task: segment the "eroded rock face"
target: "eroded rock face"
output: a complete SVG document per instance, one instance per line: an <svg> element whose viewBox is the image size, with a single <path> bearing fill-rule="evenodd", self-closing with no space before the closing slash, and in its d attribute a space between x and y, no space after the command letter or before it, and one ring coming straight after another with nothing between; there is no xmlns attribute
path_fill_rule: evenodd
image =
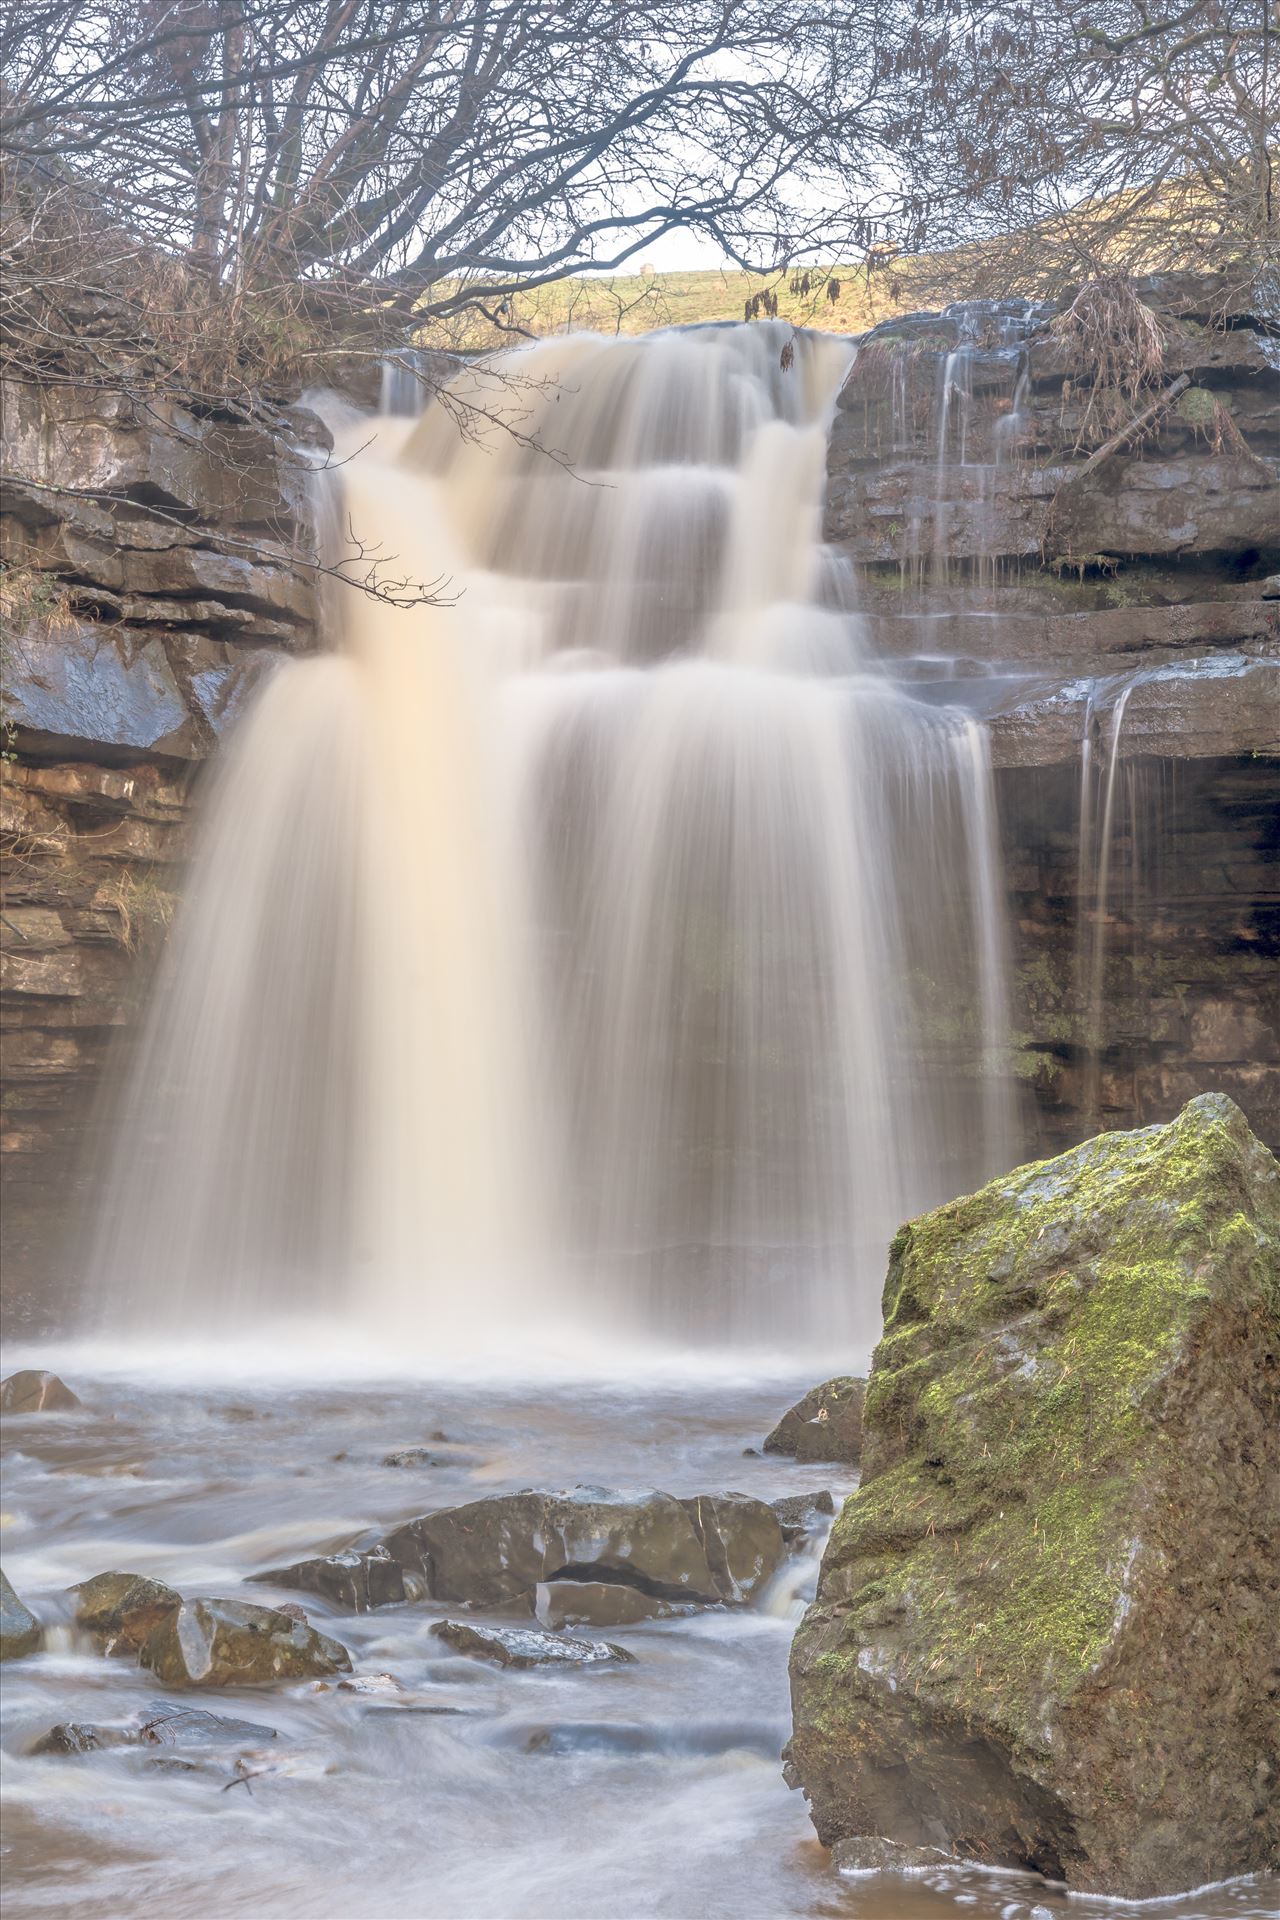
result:
<svg viewBox="0 0 1280 1920"><path fill-rule="evenodd" d="M802 1462L842 1463L856 1466L861 1454L863 1401L867 1382L852 1376L836 1377L814 1388L785 1414L763 1443L765 1452L789 1454Z"/></svg>
<svg viewBox="0 0 1280 1920"><path fill-rule="evenodd" d="M318 1593L334 1604L358 1612L369 1611L379 1606L403 1601L406 1597L403 1570L383 1547L366 1552L351 1551L315 1558L250 1576L254 1582Z"/></svg>
<svg viewBox="0 0 1280 1920"><path fill-rule="evenodd" d="M185 1601L154 1630L141 1650L141 1664L151 1670L163 1685L179 1688L273 1685L289 1681L328 1677L351 1670L350 1656L341 1644L319 1633L305 1623L273 1609L219 1599L193 1599Z"/></svg>
<svg viewBox="0 0 1280 1920"><path fill-rule="evenodd" d="M447 1620L434 1623L431 1631L460 1653L492 1661L503 1667L521 1669L554 1664L582 1666L633 1662L635 1657L625 1649L607 1642L583 1640L531 1627L479 1626L462 1621Z"/></svg>
<svg viewBox="0 0 1280 1920"><path fill-rule="evenodd" d="M21 1657L36 1650L41 1643L42 1635L39 1622L27 1606L20 1599L5 1575L0 1570L0 1661Z"/></svg>
<svg viewBox="0 0 1280 1920"><path fill-rule="evenodd" d="M159 1580L129 1572L108 1571L70 1589L76 1600L75 1617L77 1625L94 1635L108 1654L137 1653L153 1631L183 1603L180 1594Z"/></svg>
<svg viewBox="0 0 1280 1920"><path fill-rule="evenodd" d="M656 1491L633 1495L600 1488L580 1487L568 1492L533 1490L491 1497L421 1516L392 1531L382 1544L395 1562L423 1577L430 1598L489 1605L531 1594L538 1584L565 1576L625 1583L660 1598L713 1603L722 1599L697 1532L684 1506L670 1495Z"/></svg>
<svg viewBox="0 0 1280 1920"><path fill-rule="evenodd" d="M1228 1098L1207 1094L1165 1126L1096 1138L1053 1161L1026 1167L905 1227L894 1242L885 1294L886 1322L866 1395L862 1485L836 1521L813 1604L793 1645L790 1779L805 1789L823 1842L868 1835L1063 1875L1076 1888L1138 1898L1172 1893L1280 1861L1280 1689L1275 1628L1280 1602L1280 1170Z"/></svg>
<svg viewBox="0 0 1280 1920"><path fill-rule="evenodd" d="M21 1370L8 1377L0 1385L0 1412L25 1414L74 1410L82 1405L78 1397L53 1373L35 1370Z"/></svg>

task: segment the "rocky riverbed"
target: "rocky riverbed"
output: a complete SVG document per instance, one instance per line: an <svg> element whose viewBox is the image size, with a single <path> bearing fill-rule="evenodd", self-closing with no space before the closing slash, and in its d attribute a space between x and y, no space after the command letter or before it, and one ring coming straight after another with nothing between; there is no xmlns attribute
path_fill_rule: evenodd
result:
<svg viewBox="0 0 1280 1920"><path fill-rule="evenodd" d="M679 1501L731 1489L762 1501L851 1488L853 1470L761 1451L763 1439L812 1380L728 1378L635 1385L214 1381L94 1374L81 1358L63 1370L83 1405L6 1416L4 1569L44 1627L42 1650L5 1664L3 1735L10 1916L65 1912L71 1885L79 1916L370 1916L380 1920L501 1920L553 1914L923 1920L964 1913L1000 1920L1115 1914L1116 1903L1072 1898L1030 1877L940 1866L913 1873L839 1875L815 1840L802 1797L784 1786L779 1758L789 1730L787 1655L797 1619L816 1578L823 1515L799 1538L795 1509L783 1511L788 1557L746 1603L702 1605L608 1627L567 1626L573 1640L615 1644L632 1658L511 1665L435 1628L449 1618L510 1641L547 1630L516 1611L419 1598L356 1612L317 1593L250 1582L250 1576L394 1530L409 1518L531 1487L664 1488ZM353 1671L267 1685L177 1689L76 1622L72 1586L108 1569L130 1569L189 1597L214 1595L243 1608L302 1604L312 1627L349 1650ZM1169 1920L1259 1920L1276 1912L1280 1883L1252 1879L1161 1904ZM87 1751L65 1728L114 1728L123 1738ZM412 1448L425 1457L389 1466Z"/></svg>

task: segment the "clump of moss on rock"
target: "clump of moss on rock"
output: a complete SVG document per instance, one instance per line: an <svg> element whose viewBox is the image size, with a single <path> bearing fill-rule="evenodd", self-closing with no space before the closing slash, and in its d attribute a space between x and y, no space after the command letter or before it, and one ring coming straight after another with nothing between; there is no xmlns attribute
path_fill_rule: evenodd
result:
<svg viewBox="0 0 1280 1920"><path fill-rule="evenodd" d="M790 1780L805 1789L823 1843L866 1834L1064 1877L1072 1887L1131 1897L1164 1895L1280 1860L1280 1682L1275 1624L1280 1612L1280 1168L1226 1096L1203 1095L1167 1125L1099 1137L1052 1161L1025 1167L902 1228L891 1248L884 1321L865 1401L861 1485L836 1521L817 1592L793 1646Z"/></svg>

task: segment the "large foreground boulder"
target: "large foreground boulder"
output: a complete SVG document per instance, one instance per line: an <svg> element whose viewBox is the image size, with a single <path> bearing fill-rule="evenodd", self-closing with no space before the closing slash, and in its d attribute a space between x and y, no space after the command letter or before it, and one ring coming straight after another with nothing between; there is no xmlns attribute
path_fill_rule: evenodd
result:
<svg viewBox="0 0 1280 1920"><path fill-rule="evenodd" d="M1071 1887L1134 1898L1169 1894L1280 1861L1280 1169L1225 1095L1195 1098L1172 1124L1097 1138L1052 1161L1024 1168L903 1228L891 1248L884 1325L866 1397L862 1484L835 1523L816 1597L794 1641L789 1779L804 1788L825 1844L862 1834L1064 1876Z"/></svg>

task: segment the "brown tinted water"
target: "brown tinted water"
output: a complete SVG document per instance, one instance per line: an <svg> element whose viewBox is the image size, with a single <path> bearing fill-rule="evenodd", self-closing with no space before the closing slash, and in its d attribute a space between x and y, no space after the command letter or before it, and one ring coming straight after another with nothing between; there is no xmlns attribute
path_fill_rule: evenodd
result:
<svg viewBox="0 0 1280 1920"><path fill-rule="evenodd" d="M1051 1920L1144 1912L1169 1920L1263 1920L1280 1912L1280 1882L1243 1881L1139 1909L1065 1894L1029 1877L963 1870L841 1879L814 1840L802 1798L783 1784L779 1754L788 1729L787 1651L811 1558L792 1592L774 1592L769 1610L719 1611L615 1631L636 1664L570 1674L496 1671L447 1651L428 1631L442 1609L411 1604L351 1618L305 1595L310 1617L349 1645L358 1675L394 1674L403 1693L358 1693L309 1687L202 1694L198 1704L278 1729L273 1773L230 1787L225 1774L161 1772L136 1753L33 1758L27 1747L55 1721L123 1721L163 1691L129 1662L105 1660L53 1627L44 1653L6 1667L3 1694L5 1920L53 1912L95 1920L354 1920L686 1920L856 1920ZM72 1369L85 1411L4 1422L4 1565L15 1586L47 1623L66 1617L65 1587L109 1567L152 1572L186 1591L265 1599L246 1574L432 1507L533 1483L661 1486L679 1495L731 1487L767 1497L842 1482L826 1470L745 1454L808 1381L716 1378L642 1384L214 1384L174 1378L166 1388ZM382 1466L383 1455L442 1431L457 1450L456 1464L411 1471Z"/></svg>

